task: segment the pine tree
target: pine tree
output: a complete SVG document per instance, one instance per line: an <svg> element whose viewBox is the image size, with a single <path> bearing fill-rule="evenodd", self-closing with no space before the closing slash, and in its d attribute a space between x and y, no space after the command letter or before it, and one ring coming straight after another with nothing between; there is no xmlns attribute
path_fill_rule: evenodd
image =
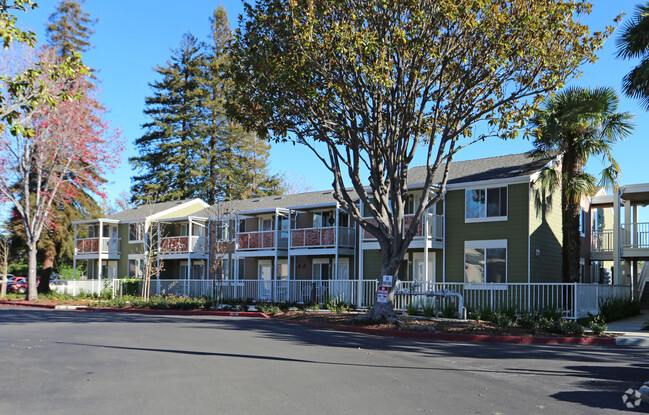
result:
<svg viewBox="0 0 649 415"><path fill-rule="evenodd" d="M98 20L90 17L89 13L83 11L81 4L86 0L61 0L55 12L48 17L49 24L46 25L46 34L49 46L56 50L60 57L69 56L75 52L87 52L91 47L89 39L94 32L91 27L95 25Z"/></svg>
<svg viewBox="0 0 649 415"><path fill-rule="evenodd" d="M205 46L207 50L203 60L203 72L199 81L204 92L202 103L205 115L203 128L206 138L201 166L204 170L203 196L208 203L213 204L218 200L229 200L283 193L280 176L270 175L267 168L270 147L268 143L256 139L255 135L245 131L242 127L227 116L225 106L225 98L227 91L234 87L227 73L229 58L227 46L232 36L224 6L219 6L210 19L211 27L210 43Z"/></svg>
<svg viewBox="0 0 649 415"><path fill-rule="evenodd" d="M201 170L197 168L202 142L202 135L199 129L201 113L201 100L203 92L198 85L197 78L199 74L202 55L201 45L195 37L188 33L184 35L179 49L173 51L171 60L164 66L158 66L153 69L163 78L149 85L155 90L154 95L146 98L145 102L147 107L144 112L151 120L142 126L148 131L141 137L136 139L135 143L140 155L128 160L140 173L133 178L132 192L134 201L141 200L152 200L156 202L184 199L198 196L196 186L201 179Z"/></svg>

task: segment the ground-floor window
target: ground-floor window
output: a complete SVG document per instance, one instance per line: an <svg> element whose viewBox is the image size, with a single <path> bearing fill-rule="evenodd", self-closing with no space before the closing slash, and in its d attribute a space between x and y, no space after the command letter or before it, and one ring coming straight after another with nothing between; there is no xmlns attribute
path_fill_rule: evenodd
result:
<svg viewBox="0 0 649 415"><path fill-rule="evenodd" d="M507 240L484 240L482 241L465 241L464 270L465 268L465 282L470 283L507 283Z"/></svg>
<svg viewBox="0 0 649 415"><path fill-rule="evenodd" d="M144 260L137 258L129 258L128 263L128 274L129 278L142 278L144 271Z"/></svg>

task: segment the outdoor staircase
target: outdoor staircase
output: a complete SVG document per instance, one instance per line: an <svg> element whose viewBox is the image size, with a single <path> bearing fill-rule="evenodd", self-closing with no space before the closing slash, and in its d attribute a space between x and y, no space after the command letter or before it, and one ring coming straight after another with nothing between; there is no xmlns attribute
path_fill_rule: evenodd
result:
<svg viewBox="0 0 649 415"><path fill-rule="evenodd" d="M649 309L649 262L645 262L641 272L639 280L638 280L640 292L640 302L643 309Z"/></svg>

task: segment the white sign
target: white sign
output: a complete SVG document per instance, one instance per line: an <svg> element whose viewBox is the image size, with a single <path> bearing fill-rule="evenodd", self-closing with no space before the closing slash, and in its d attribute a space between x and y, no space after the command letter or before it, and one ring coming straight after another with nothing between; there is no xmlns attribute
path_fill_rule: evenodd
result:
<svg viewBox="0 0 649 415"><path fill-rule="evenodd" d="M383 275L382 284L380 285L390 287L392 286L393 276L389 275Z"/></svg>
<svg viewBox="0 0 649 415"><path fill-rule="evenodd" d="M388 301L388 295L389 287L385 286L379 286L378 289L377 302L382 303L387 303Z"/></svg>

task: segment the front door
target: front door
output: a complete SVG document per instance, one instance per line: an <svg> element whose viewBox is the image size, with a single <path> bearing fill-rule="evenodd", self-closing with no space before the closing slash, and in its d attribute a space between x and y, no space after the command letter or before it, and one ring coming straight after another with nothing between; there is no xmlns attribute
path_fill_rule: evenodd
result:
<svg viewBox="0 0 649 415"><path fill-rule="evenodd" d="M353 283L350 279L350 267L349 258L339 258L338 261L337 271L333 287L332 286L331 294L338 300L343 301L348 304L352 304L351 292L352 294L352 285Z"/></svg>
<svg viewBox="0 0 649 415"><path fill-rule="evenodd" d="M272 297L272 260L258 260L259 296L261 300L270 301Z"/></svg>
<svg viewBox="0 0 649 415"><path fill-rule="evenodd" d="M413 280L425 285L426 282L435 282L435 252L428 252L428 265L427 276L426 273L424 256L424 252L417 252L413 254L414 270ZM423 289L426 290L425 286Z"/></svg>

